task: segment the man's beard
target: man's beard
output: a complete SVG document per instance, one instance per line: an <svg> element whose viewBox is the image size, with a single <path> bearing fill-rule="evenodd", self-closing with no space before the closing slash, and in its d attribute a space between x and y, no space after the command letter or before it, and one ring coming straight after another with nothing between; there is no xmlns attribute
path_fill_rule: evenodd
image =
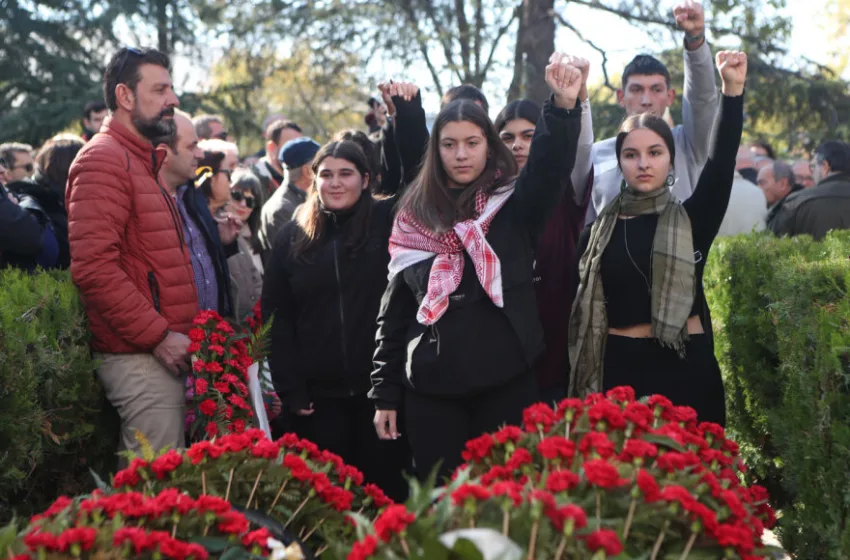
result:
<svg viewBox="0 0 850 560"><path fill-rule="evenodd" d="M176 130L176 124L173 118L174 114L174 107L169 107L153 118L144 118L137 107L131 114L131 121L142 136L153 142L158 141L165 137L175 134ZM164 118L169 115L172 118Z"/></svg>

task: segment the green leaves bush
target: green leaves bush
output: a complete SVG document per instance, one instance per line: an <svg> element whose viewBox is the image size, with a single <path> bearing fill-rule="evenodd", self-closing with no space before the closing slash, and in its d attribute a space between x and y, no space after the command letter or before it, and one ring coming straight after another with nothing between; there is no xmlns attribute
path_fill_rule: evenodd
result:
<svg viewBox="0 0 850 560"><path fill-rule="evenodd" d="M25 516L44 509L59 495L80 493L94 488L90 470L105 472L113 468L118 424L117 414L106 406L88 346L88 331L81 302L67 272L53 272L28 275L16 270L0 270L0 521L8 520L14 514Z"/></svg>
<svg viewBox="0 0 850 560"><path fill-rule="evenodd" d="M720 241L715 247L706 272L705 285L714 320L715 346L726 384L729 427L740 444L752 477L767 486L776 507L783 510L778 531L784 547L801 560L850 557L850 527L847 522L850 511L850 296L850 231L832 233L819 244L806 237L776 239L769 235L747 236Z"/></svg>

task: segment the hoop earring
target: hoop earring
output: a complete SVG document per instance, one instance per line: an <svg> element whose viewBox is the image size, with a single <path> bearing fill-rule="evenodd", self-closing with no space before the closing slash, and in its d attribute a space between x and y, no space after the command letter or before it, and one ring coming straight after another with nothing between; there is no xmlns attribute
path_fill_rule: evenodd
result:
<svg viewBox="0 0 850 560"><path fill-rule="evenodd" d="M676 181L672 173L667 176L665 183L667 187L672 187L675 183Z"/></svg>

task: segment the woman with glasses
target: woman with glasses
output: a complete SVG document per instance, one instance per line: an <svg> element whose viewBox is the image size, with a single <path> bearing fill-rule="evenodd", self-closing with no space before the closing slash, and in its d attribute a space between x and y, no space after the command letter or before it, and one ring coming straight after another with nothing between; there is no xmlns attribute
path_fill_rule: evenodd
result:
<svg viewBox="0 0 850 560"><path fill-rule="evenodd" d="M231 199L231 182L232 174L238 164L238 147L234 144L216 139L201 141L198 146L205 154L198 164L198 169L208 168L209 180L204 180L201 186L204 194L207 198L211 213L218 218Z"/></svg>
<svg viewBox="0 0 850 560"><path fill-rule="evenodd" d="M259 300L262 292L263 268L260 256L260 247L257 235L259 224L259 215L261 185L258 178L248 169L241 168L234 171L231 189L231 202L228 209L243 225L237 238L238 253L228 257L228 265L230 270L235 316L240 321L251 315L255 305Z"/></svg>

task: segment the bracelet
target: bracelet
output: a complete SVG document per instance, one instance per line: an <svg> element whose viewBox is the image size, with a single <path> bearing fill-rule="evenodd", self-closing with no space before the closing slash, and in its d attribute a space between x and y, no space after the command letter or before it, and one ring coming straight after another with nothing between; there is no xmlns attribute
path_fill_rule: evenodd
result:
<svg viewBox="0 0 850 560"><path fill-rule="evenodd" d="M705 32L703 31L698 34L699 35L691 36L686 34L685 37L685 42L688 43L696 43L704 39L705 39Z"/></svg>

